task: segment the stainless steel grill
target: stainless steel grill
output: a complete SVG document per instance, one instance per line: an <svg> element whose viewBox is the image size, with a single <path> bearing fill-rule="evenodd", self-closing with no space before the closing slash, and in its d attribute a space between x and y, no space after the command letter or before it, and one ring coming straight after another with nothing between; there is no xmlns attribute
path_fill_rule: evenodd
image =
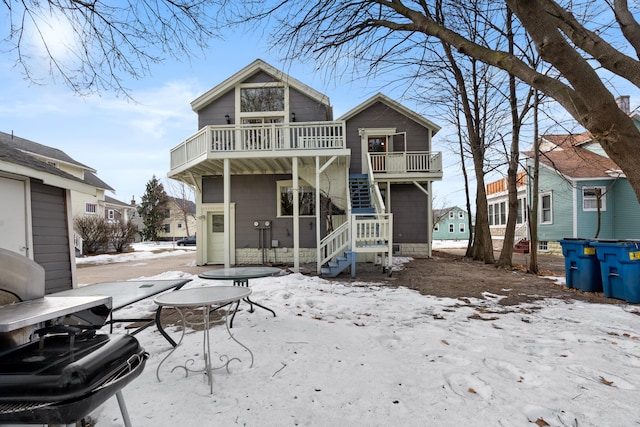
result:
<svg viewBox="0 0 640 427"><path fill-rule="evenodd" d="M121 389L140 374L144 368L148 355L133 336L104 334L97 332L105 323L110 311L111 298L107 297L49 297L44 295L44 270L32 260L0 248L0 298L0 408L0 423L47 424L71 424L82 420L92 411L115 394L119 402L125 425L130 423Z"/></svg>

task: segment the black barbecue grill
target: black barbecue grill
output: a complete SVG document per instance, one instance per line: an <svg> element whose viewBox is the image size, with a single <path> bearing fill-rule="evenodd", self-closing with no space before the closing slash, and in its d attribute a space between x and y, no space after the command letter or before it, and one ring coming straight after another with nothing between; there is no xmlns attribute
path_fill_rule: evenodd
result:
<svg viewBox="0 0 640 427"><path fill-rule="evenodd" d="M108 315L111 302L110 297L54 297L41 295L37 297L21 288L31 283L22 276L18 280L6 279L12 275L0 276L0 295L4 295L5 301L0 304L0 423L41 424L72 424L82 420L92 411L115 394L118 400L125 425L131 426L121 389L139 375L144 368L148 355L134 336L105 334L97 332L104 324ZM5 270L8 258L12 265L25 274L35 270L33 277L39 278L40 266L25 257L16 258L14 253L0 249L0 271ZM23 295L29 295L31 299L23 300ZM44 286L34 285L44 291ZM12 297L16 301L6 301Z"/></svg>

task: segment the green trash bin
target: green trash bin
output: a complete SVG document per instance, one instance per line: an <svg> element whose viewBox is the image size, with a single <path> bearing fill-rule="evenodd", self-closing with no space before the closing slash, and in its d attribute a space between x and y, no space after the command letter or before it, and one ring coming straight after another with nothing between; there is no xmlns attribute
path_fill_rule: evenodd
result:
<svg viewBox="0 0 640 427"><path fill-rule="evenodd" d="M591 244L592 240L583 239L567 238L559 241L562 247L563 254L565 258L565 267L566 287L573 288L588 292L601 292L603 291L600 267L600 264L596 255L596 249Z"/></svg>
<svg viewBox="0 0 640 427"><path fill-rule="evenodd" d="M597 256L600 263L604 296L624 300L630 303L640 303L640 241L596 241L591 243L595 247Z"/></svg>

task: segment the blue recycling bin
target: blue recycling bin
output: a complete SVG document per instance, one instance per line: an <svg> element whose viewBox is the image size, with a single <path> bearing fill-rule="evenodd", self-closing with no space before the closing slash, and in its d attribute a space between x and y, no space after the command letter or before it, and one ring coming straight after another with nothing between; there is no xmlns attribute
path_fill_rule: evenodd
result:
<svg viewBox="0 0 640 427"><path fill-rule="evenodd" d="M597 257L600 263L601 272L604 295L607 297L625 300L630 303L640 303L640 241L596 241L592 243L596 250Z"/></svg>
<svg viewBox="0 0 640 427"><path fill-rule="evenodd" d="M567 238L559 241L561 245L563 254L565 258L565 268L566 286L569 288L575 288L587 292L602 292L603 288L602 283L600 267L600 263L596 255L596 250L591 244L592 240Z"/></svg>

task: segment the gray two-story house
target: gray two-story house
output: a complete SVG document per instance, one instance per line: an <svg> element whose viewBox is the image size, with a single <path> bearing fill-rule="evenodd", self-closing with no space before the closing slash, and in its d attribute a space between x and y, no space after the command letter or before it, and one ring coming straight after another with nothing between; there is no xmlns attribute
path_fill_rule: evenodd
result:
<svg viewBox="0 0 640 427"><path fill-rule="evenodd" d="M302 263L315 263L318 273L335 275L348 266L355 266L355 260L380 262L389 272L393 254L430 257L432 233L432 183L442 178L442 155L431 151L432 139L440 127L380 93L335 120L329 98L259 59L192 101L191 106L198 116L198 131L172 149L170 177L192 185L196 190L197 264L242 264L291 263L296 272Z"/></svg>

